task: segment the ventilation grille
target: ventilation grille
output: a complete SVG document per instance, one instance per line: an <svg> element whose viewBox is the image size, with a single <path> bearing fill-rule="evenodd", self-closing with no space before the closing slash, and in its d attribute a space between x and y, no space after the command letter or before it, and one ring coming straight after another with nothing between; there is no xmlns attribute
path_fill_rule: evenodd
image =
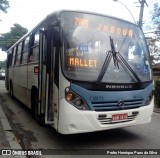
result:
<svg viewBox="0 0 160 158"><path fill-rule="evenodd" d="M138 115L138 113L130 115L129 114L128 118L129 119L123 120L112 121L112 118L103 117L99 118L98 117L98 122L99 120L100 124L105 125L110 124L114 124L128 122L135 120Z"/></svg>
<svg viewBox="0 0 160 158"><path fill-rule="evenodd" d="M123 100L123 106L120 106L118 102L120 101L115 101L99 102L92 102L92 104L94 108L95 111L113 111L118 110L133 109L138 108L142 106L143 106L143 99L139 99L135 100Z"/></svg>

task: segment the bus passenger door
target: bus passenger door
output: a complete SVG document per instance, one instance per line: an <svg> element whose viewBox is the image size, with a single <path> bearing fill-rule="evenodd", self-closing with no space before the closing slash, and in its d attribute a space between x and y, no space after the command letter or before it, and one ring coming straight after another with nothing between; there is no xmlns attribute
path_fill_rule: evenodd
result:
<svg viewBox="0 0 160 158"><path fill-rule="evenodd" d="M47 58L46 60L47 54L47 32L43 30L40 30L40 45L39 50L40 48L39 63L39 76L38 83L39 95L39 99L37 111L37 114L41 120L42 118L44 123L45 114L46 98L47 93L46 89L46 85L47 79L46 80L47 75L46 71L47 65Z"/></svg>
<svg viewBox="0 0 160 158"><path fill-rule="evenodd" d="M45 115L45 124L53 124L55 123L54 116L54 88L55 90L54 85L54 71L55 59L55 55L54 51L53 42L52 43L53 38L52 33L53 33L52 26L50 26L48 27L47 36L47 62L46 67L47 65L46 70L46 98Z"/></svg>
<svg viewBox="0 0 160 158"><path fill-rule="evenodd" d="M43 115L45 120L45 124L53 124L53 112L52 101L51 101L53 97L52 86L53 88L52 83L53 82L52 79L53 73L51 67L52 64L50 63L53 63L51 56L51 40L49 36L50 36L48 30L46 31L48 32L40 30L40 64L39 69L40 67L39 82L39 110L38 114L41 115Z"/></svg>

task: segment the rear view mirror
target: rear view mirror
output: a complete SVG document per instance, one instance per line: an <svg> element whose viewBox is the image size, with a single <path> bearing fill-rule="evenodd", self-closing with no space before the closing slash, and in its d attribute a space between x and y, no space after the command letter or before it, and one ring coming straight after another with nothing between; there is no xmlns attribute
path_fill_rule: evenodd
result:
<svg viewBox="0 0 160 158"><path fill-rule="evenodd" d="M61 47L62 45L62 28L57 26L53 27L53 46L56 47Z"/></svg>

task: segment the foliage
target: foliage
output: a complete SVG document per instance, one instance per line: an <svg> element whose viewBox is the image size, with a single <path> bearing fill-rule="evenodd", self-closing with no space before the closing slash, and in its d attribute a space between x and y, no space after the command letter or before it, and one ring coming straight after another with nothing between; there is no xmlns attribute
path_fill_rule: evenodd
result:
<svg viewBox="0 0 160 158"><path fill-rule="evenodd" d="M156 25L158 31L159 29L160 31L160 17L159 19L160 15L160 7L158 6L158 2L154 4L154 8L152 16L152 20L155 25Z"/></svg>
<svg viewBox="0 0 160 158"><path fill-rule="evenodd" d="M25 34L29 31L27 29L22 27L22 26L18 24L14 24L14 25L15 26L10 28L10 32L1 34L0 39L0 48L4 51L8 49L18 40Z"/></svg>
<svg viewBox="0 0 160 158"><path fill-rule="evenodd" d="M160 49L159 45L160 39L158 33L157 36L153 38L153 37L146 41L149 41L147 42L148 44L150 53L151 59L152 64L154 64L159 61L160 61Z"/></svg>
<svg viewBox="0 0 160 158"><path fill-rule="evenodd" d="M155 3L154 4L154 8L151 15L152 21L148 27L151 30L155 30L150 32L153 32L149 40L147 40L148 42L150 53L153 58L152 62L153 64L160 61L160 46L159 48L160 42L160 8L157 2Z"/></svg>
<svg viewBox="0 0 160 158"><path fill-rule="evenodd" d="M9 1L5 0L0 0L0 10L4 12L5 13L7 13L7 9L9 8Z"/></svg>
<svg viewBox="0 0 160 158"><path fill-rule="evenodd" d="M6 61L0 61L0 70L2 69L6 69L5 68Z"/></svg>
<svg viewBox="0 0 160 158"><path fill-rule="evenodd" d="M154 94L155 98L155 102L159 107L160 105L160 77L158 77L155 81L155 90Z"/></svg>

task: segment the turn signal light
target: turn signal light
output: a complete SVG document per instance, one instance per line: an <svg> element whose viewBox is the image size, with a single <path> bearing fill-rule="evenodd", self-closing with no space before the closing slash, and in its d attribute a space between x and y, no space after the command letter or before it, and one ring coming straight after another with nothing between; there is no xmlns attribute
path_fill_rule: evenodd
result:
<svg viewBox="0 0 160 158"><path fill-rule="evenodd" d="M69 101L73 101L75 97L75 95L73 93L69 92L68 92L65 97L66 97L66 100Z"/></svg>

